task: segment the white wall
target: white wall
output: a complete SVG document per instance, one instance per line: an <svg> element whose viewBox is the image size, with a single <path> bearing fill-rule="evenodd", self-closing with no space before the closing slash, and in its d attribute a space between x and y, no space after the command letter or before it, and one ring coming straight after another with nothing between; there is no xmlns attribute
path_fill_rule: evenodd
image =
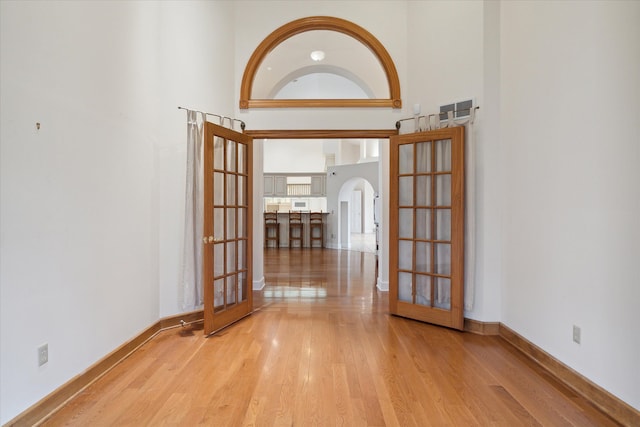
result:
<svg viewBox="0 0 640 427"><path fill-rule="evenodd" d="M327 199L327 208L328 212L326 234L327 232L327 247L336 249L340 247L339 242L345 241L340 237L340 221L339 216L340 206L339 201L350 201L352 191L365 180L373 187L374 192L380 192L379 175L379 166L377 162L369 162L353 165L345 165L330 167L327 172L328 174L326 183Z"/></svg>
<svg viewBox="0 0 640 427"><path fill-rule="evenodd" d="M472 98L480 107L474 135L467 135L467 146L472 143L476 154L475 193L476 249L475 286L475 296L472 310L465 312L465 317L488 322L500 320L501 276L500 264L501 170L499 151L498 123L499 117L496 111L498 92L495 84L498 42L498 32L495 25L499 20L499 8L497 2L461 1L430 1L426 2L408 2L408 82L404 92L404 105L421 104L421 114L431 114L439 111L439 106ZM405 122L404 126L414 126L412 122Z"/></svg>
<svg viewBox="0 0 640 427"><path fill-rule="evenodd" d="M360 158L360 147L359 140L342 140L340 143L340 153L339 157L340 159L340 163L345 165L350 164L355 164L359 162Z"/></svg>
<svg viewBox="0 0 640 427"><path fill-rule="evenodd" d="M640 408L640 335L637 330L640 295L640 167L640 103L640 47L640 2L503 2L501 18L501 130L506 159L504 261L503 323L636 408ZM572 342L572 325L582 327L582 344Z"/></svg>
<svg viewBox="0 0 640 427"><path fill-rule="evenodd" d="M372 186L367 182L366 182L364 186L363 207L363 223L364 228L363 233L375 233L374 214L374 202L375 192Z"/></svg>
<svg viewBox="0 0 640 427"><path fill-rule="evenodd" d="M281 88L272 98L275 99L303 99L307 98L324 99L348 99L367 98L368 96L364 89L354 82L345 77L335 74L318 72L298 77Z"/></svg>
<svg viewBox="0 0 640 427"><path fill-rule="evenodd" d="M1 181L1 350L0 423L4 423L156 321L161 316L179 311L177 285L181 248L181 221L184 209L184 168L185 112L177 110L178 104L230 114L234 93L227 83L233 79L233 48L215 36L218 31L231 35L231 5L226 2L191 3L149 2L4 2L0 4ZM45 342L49 344L49 364L37 367L36 347ZM231 59L228 65L216 58L216 53Z"/></svg>
<svg viewBox="0 0 640 427"><path fill-rule="evenodd" d="M162 106L157 125L158 142L157 146L159 186L159 245L160 313L162 317L182 312L183 289L179 284L182 270L182 263L186 149L186 112L176 109L180 106L232 117L235 94L229 82L234 78L232 37L233 33L233 5L228 2L202 2L164 1L158 3L160 7L160 36L159 45L161 66L157 70L161 77L160 100ZM217 118L209 116L209 120L217 124Z"/></svg>
<svg viewBox="0 0 640 427"><path fill-rule="evenodd" d="M289 173L318 172L323 173L325 169L325 156L323 148L325 141L312 139L308 140L268 140L264 141L264 173Z"/></svg>

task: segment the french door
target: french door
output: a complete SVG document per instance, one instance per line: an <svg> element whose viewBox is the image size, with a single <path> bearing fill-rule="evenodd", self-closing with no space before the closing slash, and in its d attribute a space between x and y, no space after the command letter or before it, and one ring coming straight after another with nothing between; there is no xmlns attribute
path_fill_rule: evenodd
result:
<svg viewBox="0 0 640 427"><path fill-rule="evenodd" d="M390 310L392 314L462 330L464 318L463 307L464 271L464 126L396 136L390 138L390 287Z"/></svg>
<svg viewBox="0 0 640 427"><path fill-rule="evenodd" d="M251 313L252 309L252 155L252 138L248 136L214 124L206 122L204 132L205 137L204 152L204 234L203 267L204 303L204 331L207 335L225 327Z"/></svg>

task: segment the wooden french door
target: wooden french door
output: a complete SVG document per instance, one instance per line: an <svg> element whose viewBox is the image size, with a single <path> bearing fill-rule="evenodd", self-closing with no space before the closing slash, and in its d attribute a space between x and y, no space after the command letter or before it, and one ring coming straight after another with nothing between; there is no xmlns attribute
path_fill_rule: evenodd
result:
<svg viewBox="0 0 640 427"><path fill-rule="evenodd" d="M252 305L252 137L206 122L204 132L205 137L204 152L204 238L203 263L204 309L204 331L207 335L225 327L251 313Z"/></svg>
<svg viewBox="0 0 640 427"><path fill-rule="evenodd" d="M464 251L464 126L396 136L390 138L390 273L390 313L397 315L461 330L463 329Z"/></svg>

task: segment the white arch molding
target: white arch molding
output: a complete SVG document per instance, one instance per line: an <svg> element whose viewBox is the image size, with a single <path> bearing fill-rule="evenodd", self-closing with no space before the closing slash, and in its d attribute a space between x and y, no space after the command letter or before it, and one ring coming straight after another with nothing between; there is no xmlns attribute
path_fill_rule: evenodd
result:
<svg viewBox="0 0 640 427"><path fill-rule="evenodd" d="M371 220L371 232L375 231L373 227L374 207L373 203L374 195L378 193L377 179L371 181L371 177L359 176L354 176L349 178L343 183L338 192L338 210L335 216L338 222L336 228L338 233L337 238L338 245L340 249L350 249L352 244L351 237L355 233L351 227L355 206L351 205L353 193L360 184L364 183L362 198L363 202L360 207L363 218L361 221L362 229L358 232L361 234L367 234L367 223L364 217L370 216ZM371 200L367 200L366 194L367 186L371 189ZM345 207L345 201L348 212L342 212ZM376 168L375 174L377 175L377 162L375 162Z"/></svg>

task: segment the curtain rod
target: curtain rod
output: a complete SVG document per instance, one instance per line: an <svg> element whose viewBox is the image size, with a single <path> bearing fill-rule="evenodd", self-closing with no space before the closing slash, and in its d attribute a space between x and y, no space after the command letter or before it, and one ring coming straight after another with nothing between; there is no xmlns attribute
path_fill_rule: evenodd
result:
<svg viewBox="0 0 640 427"><path fill-rule="evenodd" d="M454 114L458 112L471 112L471 110L477 110L481 107L477 106L475 107L457 110L449 110L438 113L428 114L430 115L414 116L409 118L401 119L397 121L396 122L396 129L400 129L401 123L401 122L410 120L414 120L417 118L418 120L422 118L427 118L444 115L447 115L450 111L454 113Z"/></svg>
<svg viewBox="0 0 640 427"><path fill-rule="evenodd" d="M199 111L200 110L194 110L190 109L179 106L176 108L189 111L193 111L207 115L216 117L220 119L222 124L226 118L227 119L231 122L233 127L233 122L239 122L240 126L243 131L245 130L245 122L239 119L237 119L225 116L221 116L217 114Z"/></svg>

